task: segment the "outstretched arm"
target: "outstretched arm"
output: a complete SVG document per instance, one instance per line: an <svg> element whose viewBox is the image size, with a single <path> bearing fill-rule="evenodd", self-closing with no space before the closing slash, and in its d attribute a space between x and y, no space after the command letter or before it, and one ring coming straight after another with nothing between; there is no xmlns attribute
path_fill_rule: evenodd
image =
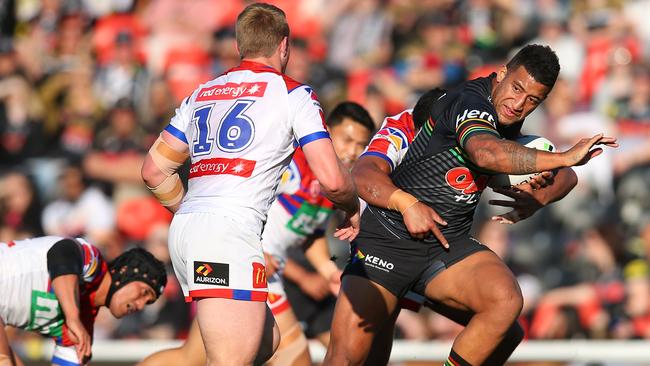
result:
<svg viewBox="0 0 650 366"><path fill-rule="evenodd" d="M321 276L328 280L330 289L331 292L336 296L338 293L340 285L340 278L341 272L334 262L331 258L327 240L325 237L320 237L315 239L305 251L305 255L308 260L314 267Z"/></svg>
<svg viewBox="0 0 650 366"><path fill-rule="evenodd" d="M593 146L601 145L613 147L617 147L616 138L606 137L601 134L581 140L569 150L559 153L555 153L529 148L515 142L502 139L492 133L479 133L468 137L464 145L464 149L472 161L481 168L495 172L510 174L525 174L553 170L559 168L575 166L586 164L590 159L602 154L602 148Z"/></svg>

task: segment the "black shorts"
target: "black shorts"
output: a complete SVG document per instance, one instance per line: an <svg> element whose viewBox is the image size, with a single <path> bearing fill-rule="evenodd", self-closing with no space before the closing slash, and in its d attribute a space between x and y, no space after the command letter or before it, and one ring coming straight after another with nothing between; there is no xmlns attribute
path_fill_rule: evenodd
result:
<svg viewBox="0 0 650 366"><path fill-rule="evenodd" d="M313 338L330 330L334 309L336 302L336 297L332 295L328 295L322 301L316 301L306 294L293 282L287 279L283 279L284 288L288 299L295 314L302 326L306 336L309 338ZM315 272L315 270L307 260L300 248L291 248L287 251L289 257L310 271Z"/></svg>
<svg viewBox="0 0 650 366"><path fill-rule="evenodd" d="M344 276L350 274L366 278L384 287L397 297L402 297L410 290L423 295L429 281L443 270L476 252L490 249L472 237L466 236L448 239L450 248L448 250L438 243L402 239L398 238L384 227L371 212L366 211L361 220L361 231L351 245L351 254L343 273Z"/></svg>

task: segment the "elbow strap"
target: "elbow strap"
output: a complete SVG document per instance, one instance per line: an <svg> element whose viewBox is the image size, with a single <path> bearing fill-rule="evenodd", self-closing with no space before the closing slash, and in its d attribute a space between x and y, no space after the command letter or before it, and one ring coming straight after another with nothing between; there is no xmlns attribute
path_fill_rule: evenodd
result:
<svg viewBox="0 0 650 366"><path fill-rule="evenodd" d="M179 203L182 199L184 195L184 189L182 183L178 174L174 174L167 177L162 183L155 187L151 187L147 186L150 190L160 202L163 206L168 207L174 206Z"/></svg>
<svg viewBox="0 0 650 366"><path fill-rule="evenodd" d="M159 136L150 149L149 153L155 165L168 177L172 176L177 169L186 161L189 156L188 152L180 152L175 150Z"/></svg>

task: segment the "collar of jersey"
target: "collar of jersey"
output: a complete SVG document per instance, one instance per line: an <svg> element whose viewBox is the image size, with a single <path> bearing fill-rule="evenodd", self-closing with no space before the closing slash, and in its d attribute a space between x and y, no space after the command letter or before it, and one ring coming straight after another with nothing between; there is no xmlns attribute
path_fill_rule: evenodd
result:
<svg viewBox="0 0 650 366"><path fill-rule="evenodd" d="M279 74L279 72L271 66L257 62L246 60L242 60L239 66L232 68L228 72L240 70L247 70L256 71L271 72Z"/></svg>

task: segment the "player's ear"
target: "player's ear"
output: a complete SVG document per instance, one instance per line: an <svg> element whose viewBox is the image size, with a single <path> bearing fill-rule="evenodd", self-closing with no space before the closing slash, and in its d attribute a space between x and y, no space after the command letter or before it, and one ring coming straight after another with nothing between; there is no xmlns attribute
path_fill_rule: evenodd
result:
<svg viewBox="0 0 650 366"><path fill-rule="evenodd" d="M284 37L281 42L280 45L280 53L283 58L286 58L288 54L289 50L289 41L288 37Z"/></svg>
<svg viewBox="0 0 650 366"><path fill-rule="evenodd" d="M501 82L505 77L507 73L507 66L503 65L497 72L497 74L496 78L497 82Z"/></svg>

